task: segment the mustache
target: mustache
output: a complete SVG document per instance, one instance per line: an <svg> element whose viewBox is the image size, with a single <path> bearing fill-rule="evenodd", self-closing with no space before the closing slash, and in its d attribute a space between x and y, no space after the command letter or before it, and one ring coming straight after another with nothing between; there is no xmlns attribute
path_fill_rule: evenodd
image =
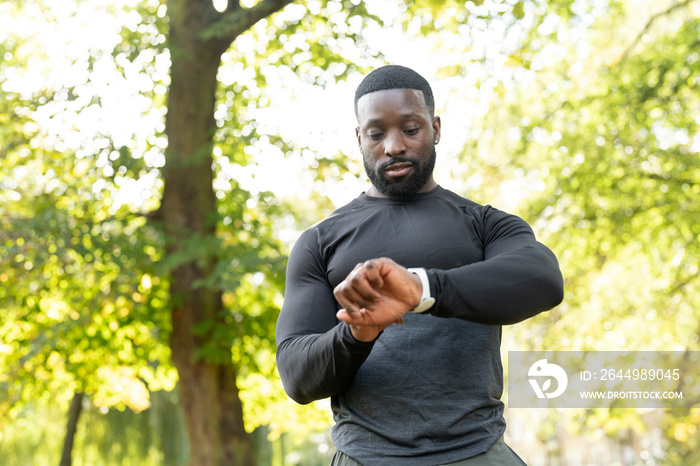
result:
<svg viewBox="0 0 700 466"><path fill-rule="evenodd" d="M391 159L381 164L379 168L380 171L384 171L388 167L394 164L399 163L410 163L419 168L420 163L417 159L409 157L399 156Z"/></svg>

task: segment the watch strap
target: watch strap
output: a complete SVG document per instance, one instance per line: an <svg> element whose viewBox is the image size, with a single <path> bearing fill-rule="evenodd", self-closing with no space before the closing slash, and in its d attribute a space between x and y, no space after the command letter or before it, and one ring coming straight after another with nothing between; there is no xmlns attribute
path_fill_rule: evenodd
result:
<svg viewBox="0 0 700 466"><path fill-rule="evenodd" d="M422 285L422 292L419 303L415 308L408 310L412 313L423 313L433 306L435 302L435 298L430 295L430 285L426 270L423 268L407 268L408 271L415 274L419 277Z"/></svg>

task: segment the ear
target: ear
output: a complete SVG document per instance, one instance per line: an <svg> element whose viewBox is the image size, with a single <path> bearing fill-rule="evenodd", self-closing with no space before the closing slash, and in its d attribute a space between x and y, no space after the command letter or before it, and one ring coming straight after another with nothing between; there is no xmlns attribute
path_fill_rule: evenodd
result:
<svg viewBox="0 0 700 466"><path fill-rule="evenodd" d="M361 143L360 128L358 127L356 127L355 130L356 137L358 144L358 145L361 149Z"/></svg>
<svg viewBox="0 0 700 466"><path fill-rule="evenodd" d="M432 121L432 126L434 133L434 141L439 142L441 135L441 120L439 116L435 116Z"/></svg>

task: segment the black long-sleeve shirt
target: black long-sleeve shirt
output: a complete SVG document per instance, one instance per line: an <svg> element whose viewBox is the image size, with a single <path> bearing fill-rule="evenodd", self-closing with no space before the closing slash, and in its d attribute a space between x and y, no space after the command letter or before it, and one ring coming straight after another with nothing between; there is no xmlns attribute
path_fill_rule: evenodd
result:
<svg viewBox="0 0 700 466"><path fill-rule="evenodd" d="M299 403L330 397L335 420L333 438L337 448L362 463L375 464L432 464L456 461L487 451L505 430L500 399L503 387L500 353L501 325L515 323L558 305L563 297L562 275L552 251L536 241L532 230L521 218L472 202L440 187L404 201L362 195L303 233L290 254L285 300L277 326L277 362L286 392ZM389 326L374 343L355 341L347 325L334 317L339 307L331 291L348 275L357 263L384 255L406 267L426 267L435 304L425 315L406 315L403 326Z"/></svg>

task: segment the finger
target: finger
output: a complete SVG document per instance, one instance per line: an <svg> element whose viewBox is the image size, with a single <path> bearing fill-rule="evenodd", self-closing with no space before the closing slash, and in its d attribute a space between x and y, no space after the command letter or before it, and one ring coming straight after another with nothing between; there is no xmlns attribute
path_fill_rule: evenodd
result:
<svg viewBox="0 0 700 466"><path fill-rule="evenodd" d="M359 312L361 307L347 294L352 292L346 290L344 283L342 283L336 287L333 293L335 298L342 308L343 308L350 313L354 313Z"/></svg>
<svg viewBox="0 0 700 466"><path fill-rule="evenodd" d="M381 296L370 281L367 268L364 268L359 271L350 275L346 280L349 284L353 293L359 295L361 301L355 301L362 307L371 308L371 304L379 300Z"/></svg>
<svg viewBox="0 0 700 466"><path fill-rule="evenodd" d="M335 288L333 293L340 306L352 312L359 312L363 308L371 308L373 303L377 301L369 297L360 293L353 284L351 280L346 280L342 282Z"/></svg>
<svg viewBox="0 0 700 466"><path fill-rule="evenodd" d="M404 325L404 318L400 316L392 322L387 323L382 325L372 321L370 315L372 311L363 309L359 312L352 313L345 309L341 309L336 313L336 317L340 320L350 325L365 326L369 325L372 326L380 325L380 328L385 328L392 323L399 325Z"/></svg>
<svg viewBox="0 0 700 466"><path fill-rule="evenodd" d="M350 313L345 309L339 309L341 310L337 311L336 316L338 319L347 323L351 320L352 320Z"/></svg>
<svg viewBox="0 0 700 466"><path fill-rule="evenodd" d="M380 299L380 294L374 289L367 279L367 273L364 264L358 264L348 276L348 277L339 284L334 290L334 295L343 308L349 305L351 310L356 310L355 305L359 308L363 307L370 308L373 303Z"/></svg>
<svg viewBox="0 0 700 466"><path fill-rule="evenodd" d="M366 276L368 281L373 288L383 288L383 279L381 273L381 263L374 260L368 260L363 264L366 271Z"/></svg>
<svg viewBox="0 0 700 466"><path fill-rule="evenodd" d="M364 312L351 312L346 309L341 309L336 313L336 317L340 320L349 324L354 325L368 325L368 321Z"/></svg>

